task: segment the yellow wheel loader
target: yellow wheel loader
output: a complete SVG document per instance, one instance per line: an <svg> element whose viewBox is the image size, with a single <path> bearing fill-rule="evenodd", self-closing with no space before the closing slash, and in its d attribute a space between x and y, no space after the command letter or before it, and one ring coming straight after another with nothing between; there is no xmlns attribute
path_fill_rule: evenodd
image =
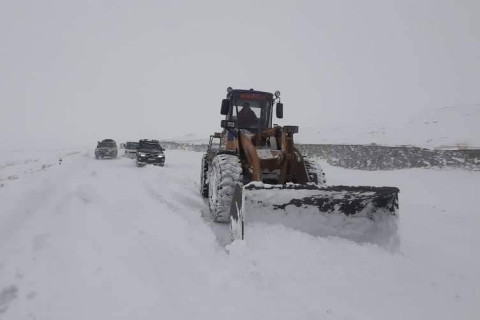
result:
<svg viewBox="0 0 480 320"><path fill-rule="evenodd" d="M274 105L277 118L283 118L283 105L280 100L280 92L271 93L262 91L233 89L228 87L226 99L222 100L221 113L226 118L221 121L222 132L211 136L208 150L202 158L200 191L203 197L207 198L210 212L214 221L218 222L231 223L233 239L244 239L246 223L258 222L280 224L318 236L337 236L360 242L371 242L381 244L394 244L397 240L398 200L398 187L346 186L327 186L323 171L315 162L305 158L295 146L293 135L298 132L298 126L282 126L272 125Z"/></svg>

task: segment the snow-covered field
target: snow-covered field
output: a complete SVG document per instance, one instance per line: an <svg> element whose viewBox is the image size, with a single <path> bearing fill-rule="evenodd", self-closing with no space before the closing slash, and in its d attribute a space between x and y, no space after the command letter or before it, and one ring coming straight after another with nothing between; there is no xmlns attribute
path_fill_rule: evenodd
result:
<svg viewBox="0 0 480 320"><path fill-rule="evenodd" d="M378 122L378 119L367 122L357 121L341 124L329 122L325 123L319 127L311 126L301 126L299 132L297 141L302 143L325 144L375 144L391 146L400 145L409 145L433 149L437 148L446 149L476 149L480 148L480 104L466 104L430 109L420 109L405 119L393 117L387 121Z"/></svg>
<svg viewBox="0 0 480 320"><path fill-rule="evenodd" d="M224 245L226 226L218 226L208 219L206 204L199 194L200 153L167 150L166 166L137 168L132 159L95 160L90 151L73 149L56 151L0 152L0 319L103 319L423 319L480 319L480 255L480 211L477 198L480 187L480 173L457 170L424 170L420 169L374 172L347 170L324 165L329 184L398 186L400 190L400 249L394 252L369 244L360 244L340 238L322 238L274 225L249 225L247 241Z"/></svg>

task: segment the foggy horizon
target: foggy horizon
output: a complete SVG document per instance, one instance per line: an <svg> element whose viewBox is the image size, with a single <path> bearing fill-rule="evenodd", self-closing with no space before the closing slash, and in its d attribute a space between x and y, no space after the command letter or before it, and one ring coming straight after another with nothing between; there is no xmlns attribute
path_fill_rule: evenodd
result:
<svg viewBox="0 0 480 320"><path fill-rule="evenodd" d="M188 134L206 137L220 128L220 105L228 87L271 91L280 90L286 118L275 123L297 125L301 128L345 127L346 133L371 122L393 125L403 122L422 110L433 110L447 106L480 104L480 22L475 16L480 10L479 1L389 1L341 2L289 1L244 2L206 1L201 2L151 1L5 1L0 4L0 37L2 45L0 64L0 135L3 149L35 145L39 147L91 145L104 138L114 138L120 142L142 138L170 139Z"/></svg>

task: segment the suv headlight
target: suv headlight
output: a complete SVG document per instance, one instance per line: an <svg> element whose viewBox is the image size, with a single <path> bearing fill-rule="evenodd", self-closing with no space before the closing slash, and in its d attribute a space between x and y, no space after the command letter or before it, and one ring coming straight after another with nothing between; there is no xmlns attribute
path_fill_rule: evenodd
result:
<svg viewBox="0 0 480 320"><path fill-rule="evenodd" d="M141 157L145 157L147 155L144 153L139 153L140 158Z"/></svg>

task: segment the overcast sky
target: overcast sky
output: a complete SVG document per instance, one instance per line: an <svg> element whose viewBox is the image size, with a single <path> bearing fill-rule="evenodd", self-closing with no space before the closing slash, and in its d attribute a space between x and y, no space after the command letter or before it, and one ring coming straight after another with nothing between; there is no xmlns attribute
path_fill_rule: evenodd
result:
<svg viewBox="0 0 480 320"><path fill-rule="evenodd" d="M145 138L167 139L190 133L200 136L219 130L221 102L228 86L281 92L285 108L284 124L295 124L307 128L336 124L350 126L371 121L391 122L406 118L420 109L480 103L480 1L473 0L283 1L166 1L70 0L46 1L0 0L0 137L2 146L29 144L40 146L95 144L96 140L109 137L119 140Z"/></svg>

